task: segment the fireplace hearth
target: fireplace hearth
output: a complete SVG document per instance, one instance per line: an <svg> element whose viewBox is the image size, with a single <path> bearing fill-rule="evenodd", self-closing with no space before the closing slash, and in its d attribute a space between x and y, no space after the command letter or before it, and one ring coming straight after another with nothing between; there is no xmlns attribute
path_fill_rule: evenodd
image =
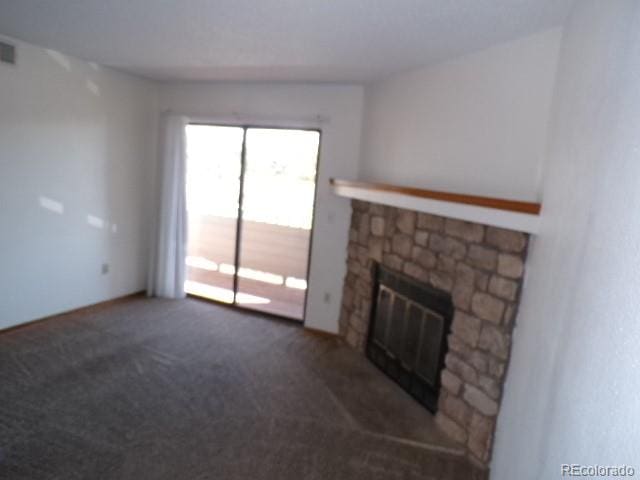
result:
<svg viewBox="0 0 640 480"><path fill-rule="evenodd" d="M380 265L376 265L374 299L371 315L371 325L366 350L369 359L413 397L433 413L437 410L440 385L440 373L444 365L444 359L447 352L447 335L449 334L454 308L449 294L418 282L404 275Z"/></svg>

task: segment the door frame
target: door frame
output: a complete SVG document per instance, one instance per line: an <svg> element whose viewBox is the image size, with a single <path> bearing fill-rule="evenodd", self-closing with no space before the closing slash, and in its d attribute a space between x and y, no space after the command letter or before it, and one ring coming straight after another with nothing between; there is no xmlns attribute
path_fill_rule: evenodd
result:
<svg viewBox="0 0 640 480"><path fill-rule="evenodd" d="M219 127L234 127L243 129L242 149L241 148L238 206L238 211L236 221L236 230L234 260L233 289L233 303L228 303L195 294L188 294L188 296L226 306L267 316L303 324L306 323L309 292L311 263L313 248L313 240L315 228L315 219L318 189L318 183L322 142L323 133L320 127L291 126L262 124L225 122L218 122L214 120L194 119L187 121L187 126L192 125ZM316 159L316 167L314 181L314 189L311 216L311 226L309 236L309 245L307 258L306 279L306 289L304 295L303 315L301 319L259 310L238 304L236 298L238 287L238 274L240 263L240 247L242 231L242 210L244 191L246 159L246 147L247 133L249 129L286 130L318 132L318 145Z"/></svg>

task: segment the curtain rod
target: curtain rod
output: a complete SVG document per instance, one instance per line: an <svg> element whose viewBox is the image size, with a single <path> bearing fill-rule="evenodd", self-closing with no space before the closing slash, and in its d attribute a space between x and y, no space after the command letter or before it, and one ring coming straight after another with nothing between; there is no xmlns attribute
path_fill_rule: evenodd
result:
<svg viewBox="0 0 640 480"><path fill-rule="evenodd" d="M318 114L304 117L288 116L275 116L248 114L234 111L229 113L214 113L208 114L178 111L171 109L164 109L161 114L170 114L183 115L191 120L216 123L224 123L242 125L248 124L258 126L262 125L267 126L318 126L330 123L330 117Z"/></svg>

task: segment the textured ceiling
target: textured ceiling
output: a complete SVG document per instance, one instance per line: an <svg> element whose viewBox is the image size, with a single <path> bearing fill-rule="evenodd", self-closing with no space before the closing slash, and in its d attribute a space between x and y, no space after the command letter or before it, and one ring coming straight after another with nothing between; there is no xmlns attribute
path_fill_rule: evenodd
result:
<svg viewBox="0 0 640 480"><path fill-rule="evenodd" d="M372 81L396 72L422 66L559 24L567 14L574 0L0 0L0 33L82 58L162 81L182 80L201 81L230 80L261 81L361 82Z"/></svg>

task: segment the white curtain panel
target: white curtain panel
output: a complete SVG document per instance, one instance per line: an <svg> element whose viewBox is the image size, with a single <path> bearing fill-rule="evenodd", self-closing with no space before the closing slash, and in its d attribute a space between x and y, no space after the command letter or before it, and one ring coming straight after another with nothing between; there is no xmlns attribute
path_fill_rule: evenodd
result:
<svg viewBox="0 0 640 480"><path fill-rule="evenodd" d="M153 240L147 294L165 298L185 298L184 286L186 271L185 263L187 242L186 180L186 134L185 129L188 121L186 117L173 114L164 114L162 120L160 161L158 178L159 182L159 193L158 212Z"/></svg>

